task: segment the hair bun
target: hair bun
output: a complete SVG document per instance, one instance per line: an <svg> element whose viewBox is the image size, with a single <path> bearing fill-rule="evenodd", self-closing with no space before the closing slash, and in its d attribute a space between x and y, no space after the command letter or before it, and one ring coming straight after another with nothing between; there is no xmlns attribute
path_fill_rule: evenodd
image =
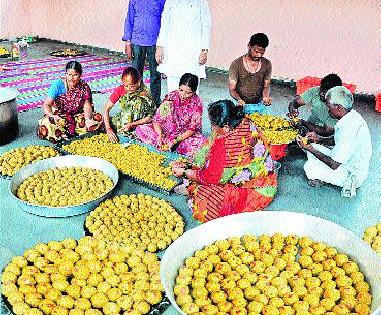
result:
<svg viewBox="0 0 381 315"><path fill-rule="evenodd" d="M234 117L238 120L242 120L245 116L245 114L243 106L234 106L233 111Z"/></svg>

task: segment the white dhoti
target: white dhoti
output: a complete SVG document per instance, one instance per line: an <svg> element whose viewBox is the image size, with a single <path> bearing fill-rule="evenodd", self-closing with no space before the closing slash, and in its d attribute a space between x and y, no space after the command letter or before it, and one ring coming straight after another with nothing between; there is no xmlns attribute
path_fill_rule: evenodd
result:
<svg viewBox="0 0 381 315"><path fill-rule="evenodd" d="M309 152L307 152L307 157L308 159L304 166L307 178L313 180L317 179L326 183L330 183L330 184L338 186L343 187L350 173L345 169L341 165L335 170L329 167L329 166L318 159L312 154ZM331 156L331 149L318 144L312 144L315 149L328 156Z"/></svg>

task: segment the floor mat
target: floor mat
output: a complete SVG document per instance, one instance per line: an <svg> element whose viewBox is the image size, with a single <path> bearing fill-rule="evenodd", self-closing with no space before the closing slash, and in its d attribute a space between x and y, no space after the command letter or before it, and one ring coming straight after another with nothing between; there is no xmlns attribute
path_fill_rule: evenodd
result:
<svg viewBox="0 0 381 315"><path fill-rule="evenodd" d="M83 72L82 79L88 83L94 93L109 93L121 83L121 75L124 68L129 65L127 62L118 60L112 57L92 55L87 55L83 56L63 58L62 57L41 59L7 63L7 67L12 68L0 74L0 86L11 88L18 90L20 94L17 99L17 111L26 111L41 106L46 97L48 88L53 80L64 75L66 63L71 60L77 60L83 65ZM149 71L147 66L144 70L143 79L144 83L149 85Z"/></svg>

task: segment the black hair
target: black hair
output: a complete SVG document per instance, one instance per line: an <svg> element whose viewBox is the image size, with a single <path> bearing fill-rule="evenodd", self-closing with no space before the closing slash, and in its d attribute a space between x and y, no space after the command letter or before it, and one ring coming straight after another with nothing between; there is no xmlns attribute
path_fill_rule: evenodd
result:
<svg viewBox="0 0 381 315"><path fill-rule="evenodd" d="M185 85L189 87L192 91L192 92L196 92L197 90L199 81L198 76L195 75L190 73L186 73L182 75L179 82L179 88L181 85Z"/></svg>
<svg viewBox="0 0 381 315"><path fill-rule="evenodd" d="M262 33L257 33L253 35L252 35L249 42L249 46L251 46L252 47L256 45L260 47L265 48L269 45L269 40L266 34Z"/></svg>
<svg viewBox="0 0 381 315"><path fill-rule="evenodd" d="M128 67L123 70L122 77L122 79L126 76L130 75L133 79L133 83L136 83L140 81L141 79L139 71L135 68L131 66Z"/></svg>
<svg viewBox="0 0 381 315"><path fill-rule="evenodd" d="M340 86L342 85L342 81L340 77L336 74L332 73L326 76L321 80L320 87L321 89L327 91L332 88L336 86Z"/></svg>
<svg viewBox="0 0 381 315"><path fill-rule="evenodd" d="M81 75L82 75L82 65L77 61L69 61L66 65L65 69L66 71L70 69L74 69L75 71Z"/></svg>
<svg viewBox="0 0 381 315"><path fill-rule="evenodd" d="M210 104L208 108L209 117L212 125L215 125L222 128L222 127L227 126L232 129L235 129L242 121L245 115L243 109L243 107L239 106L235 106L233 102L229 100L220 100Z"/></svg>

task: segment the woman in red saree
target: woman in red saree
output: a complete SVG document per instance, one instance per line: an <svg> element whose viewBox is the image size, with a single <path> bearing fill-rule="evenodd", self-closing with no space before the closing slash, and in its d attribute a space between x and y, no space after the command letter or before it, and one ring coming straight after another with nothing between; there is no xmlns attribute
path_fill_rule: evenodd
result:
<svg viewBox="0 0 381 315"><path fill-rule="evenodd" d="M237 213L257 211L268 206L275 196L277 189L277 180L273 161L265 144L254 125L244 117L243 109L234 105L231 101L223 100L211 104L208 110L212 128L212 135L209 141L196 155L193 167L188 169L184 163L173 163L173 174L178 177L183 176L191 180L187 190L194 217L199 221L204 222L220 217Z"/></svg>
<svg viewBox="0 0 381 315"><path fill-rule="evenodd" d="M38 123L38 129L37 134L40 138L48 140L54 143L91 131L97 130L103 126L103 120L101 114L93 112L92 97L91 90L88 84L81 79L82 71L82 67L80 63L76 61L69 61L66 66L66 73L64 79L58 79L53 82L48 91L48 96L43 105L44 117Z"/></svg>

